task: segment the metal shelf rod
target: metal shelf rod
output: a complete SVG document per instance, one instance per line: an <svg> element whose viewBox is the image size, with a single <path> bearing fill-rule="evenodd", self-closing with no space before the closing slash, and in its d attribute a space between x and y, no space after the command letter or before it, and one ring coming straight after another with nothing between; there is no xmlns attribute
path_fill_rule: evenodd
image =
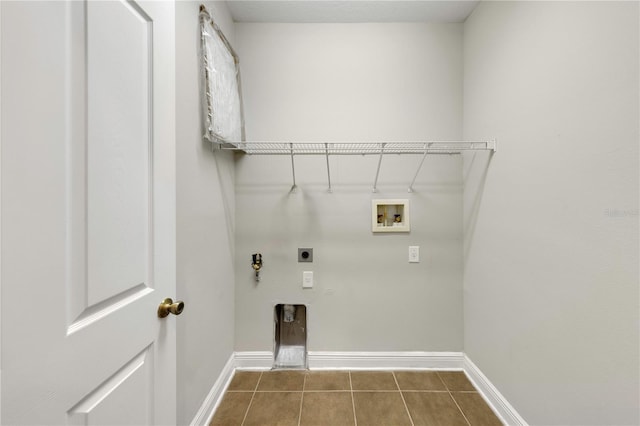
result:
<svg viewBox="0 0 640 426"><path fill-rule="evenodd" d="M411 183L408 188L408 192L413 192L413 186L422 167L428 153L427 148L427 144L425 144L425 151L417 170Z"/></svg>
<svg viewBox="0 0 640 426"><path fill-rule="evenodd" d="M329 158L328 143L325 143L325 153L327 169L328 183L328 192L331 193L332 191L331 182L330 171L329 162Z"/></svg>
<svg viewBox="0 0 640 426"><path fill-rule="evenodd" d="M291 163L292 167L293 184L291 188L290 192L295 192L297 185L296 186L295 172L294 153L293 147L293 143L291 143L290 146Z"/></svg>
<svg viewBox="0 0 640 426"><path fill-rule="evenodd" d="M375 178L373 186L373 190L372 192L376 193L377 191L377 183L382 160L384 153L384 148L386 144L384 143L383 143L380 150L380 155L379 159Z"/></svg>

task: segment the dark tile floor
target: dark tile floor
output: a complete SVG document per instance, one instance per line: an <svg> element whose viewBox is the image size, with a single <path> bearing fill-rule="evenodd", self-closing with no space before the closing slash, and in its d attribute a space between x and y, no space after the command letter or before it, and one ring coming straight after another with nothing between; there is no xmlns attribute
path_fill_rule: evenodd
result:
<svg viewBox="0 0 640 426"><path fill-rule="evenodd" d="M490 426L502 424L467 378L463 372L446 371L304 371L281 370L261 372L237 371L234 376L225 395L212 420L210 426L268 426L272 425L293 426L321 425L326 426L370 426L379 425L402 426L434 425L453 426Z"/></svg>

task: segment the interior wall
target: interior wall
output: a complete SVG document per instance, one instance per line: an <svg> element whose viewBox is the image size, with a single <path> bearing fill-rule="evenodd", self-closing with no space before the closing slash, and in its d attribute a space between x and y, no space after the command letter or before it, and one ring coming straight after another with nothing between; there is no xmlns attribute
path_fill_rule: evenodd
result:
<svg viewBox="0 0 640 426"><path fill-rule="evenodd" d="M177 297L185 302L185 311L177 319L177 372L178 424L189 424L192 420L217 379L233 351L234 333L234 271L233 264L234 242L234 208L233 157L229 153L213 152L210 143L203 141L200 102L198 49L200 44L198 15L200 2L179 0L176 4L176 112L177 210ZM204 2L216 22L230 41L234 42L234 24L224 2Z"/></svg>
<svg viewBox="0 0 640 426"><path fill-rule="evenodd" d="M639 44L639 2L481 2L464 26L464 138L497 137L499 150L490 161L481 155L465 157L464 229L465 245L464 304L465 351L529 424L566 425L639 424L638 238Z"/></svg>
<svg viewBox="0 0 640 426"><path fill-rule="evenodd" d="M462 351L462 217L461 158L457 156L428 157L411 194L406 190L418 167L421 156L384 157L380 171L378 193L372 193L378 158L374 156L330 157L332 193L328 193L326 162L324 157L295 157L297 191L289 193L292 182L291 158L238 155L236 167L236 351L273 351L273 309L277 303L301 303L307 305L309 351ZM462 24L236 24L236 44L241 66L248 141L281 140L306 141L460 140L462 125ZM374 234L371 230L371 200L379 198L409 198L411 205L411 232L406 234ZM251 265L251 253L262 252L264 263L260 282L255 281ZM298 247L314 248L314 263L297 263ZM315 288L302 290L302 271L314 271ZM408 264L409 245L420 245L421 263Z"/></svg>

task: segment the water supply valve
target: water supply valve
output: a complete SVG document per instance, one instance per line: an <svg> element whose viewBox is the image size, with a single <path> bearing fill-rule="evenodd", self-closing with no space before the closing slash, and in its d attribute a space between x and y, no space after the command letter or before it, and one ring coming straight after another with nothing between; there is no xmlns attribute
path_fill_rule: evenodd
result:
<svg viewBox="0 0 640 426"><path fill-rule="evenodd" d="M260 270L263 265L262 259L262 255L259 253L255 253L253 254L252 255L252 263L251 265L255 272L255 277L256 281L260 281L260 277L259 274Z"/></svg>

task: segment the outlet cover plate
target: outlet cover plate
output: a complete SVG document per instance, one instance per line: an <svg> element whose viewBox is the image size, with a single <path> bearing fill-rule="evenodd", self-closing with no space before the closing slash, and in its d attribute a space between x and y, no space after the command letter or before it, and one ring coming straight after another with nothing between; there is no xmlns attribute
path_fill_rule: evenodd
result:
<svg viewBox="0 0 640 426"><path fill-rule="evenodd" d="M314 280L313 275L313 271L304 271L303 274L303 283L302 287L305 288L313 288Z"/></svg>
<svg viewBox="0 0 640 426"><path fill-rule="evenodd" d="M418 263L420 262L419 253L419 246L409 246L408 255L408 259L409 263Z"/></svg>

